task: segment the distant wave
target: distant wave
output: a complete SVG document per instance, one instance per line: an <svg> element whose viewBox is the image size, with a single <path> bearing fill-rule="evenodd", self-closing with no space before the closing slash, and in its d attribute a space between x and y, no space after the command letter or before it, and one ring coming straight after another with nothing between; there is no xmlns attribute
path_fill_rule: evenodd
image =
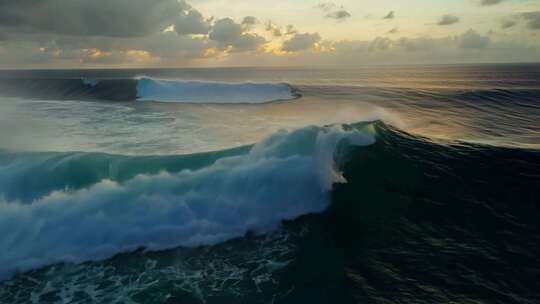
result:
<svg viewBox="0 0 540 304"><path fill-rule="evenodd" d="M140 78L137 84L137 100L145 100L167 102L206 103L262 103L281 100L288 100L297 97L294 91L288 84L280 83L253 83L249 82L241 83L233 83L202 81L160 80L149 78Z"/></svg>
<svg viewBox="0 0 540 304"><path fill-rule="evenodd" d="M148 101L195 103L262 103L283 100L289 100L299 97L298 92L287 83L254 83L250 82L238 83L231 83L206 81L164 80L143 77L131 79L90 79L86 78L62 79L41 78L35 79L0 79L0 95L49 100L79 100L90 101L94 100L115 101L133 101L137 100Z"/></svg>
<svg viewBox="0 0 540 304"><path fill-rule="evenodd" d="M104 101L132 101L136 99L137 93L136 89L137 83L137 79L97 79L75 78L70 79L56 78L4 78L0 80L0 95L4 96L19 97L32 99L53 100L70 100L93 101L103 100Z"/></svg>

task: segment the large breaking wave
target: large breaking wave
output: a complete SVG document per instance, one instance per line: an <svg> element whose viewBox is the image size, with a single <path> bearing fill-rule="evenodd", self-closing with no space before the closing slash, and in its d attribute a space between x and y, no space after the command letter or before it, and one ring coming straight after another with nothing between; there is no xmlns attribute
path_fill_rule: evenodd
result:
<svg viewBox="0 0 540 304"><path fill-rule="evenodd" d="M243 83L230 83L220 82L196 81L159 80L148 78L142 78L138 81L137 88L137 96L138 100L144 100L168 102L207 103L262 103L281 100L286 100L295 98L295 94L289 85L282 83L253 83L249 82Z"/></svg>
<svg viewBox="0 0 540 304"><path fill-rule="evenodd" d="M121 179L110 169L102 174L94 172L99 166L81 165L78 154L59 153L42 156L4 153L0 163L0 184L5 185L0 191L4 199L0 201L0 229L5 237L0 239L0 279L17 272L59 262L78 262L108 258L120 252L131 251L141 247L154 250L183 246L193 246L213 244L241 236L249 232L262 233L273 229L284 220L294 219L304 214L321 212L329 206L332 184L346 182L335 163L340 145L371 145L375 140L372 132L334 126L330 127L309 127L290 132L280 132L246 149L239 149L226 152L233 155L223 157L208 155L202 156L212 158L205 164L203 160L198 167L175 168L177 172L145 173L146 159L133 163L144 173ZM49 180L56 179L45 188L36 189L33 196L27 196L32 190L32 176L43 171L66 173L50 175ZM73 177L89 177L77 187L70 184ZM88 161L97 164L104 155L91 154Z"/></svg>
<svg viewBox="0 0 540 304"><path fill-rule="evenodd" d="M476 273L485 266L484 260L502 261L486 265L495 272L513 267L517 269L504 276L509 281L525 277L524 282L532 282L537 269L538 243L537 196L540 162L539 151L434 140L409 134L380 122L321 128L310 127L291 132L280 132L254 145L216 152L173 156L128 156L78 152L66 153L32 153L0 152L0 228L4 234L0 241L0 276L8 281L0 283L0 299L10 303L47 302L54 293L59 302L108 302L115 298L132 299L142 294L151 302L167 302L169 294L190 294L204 302L237 302L239 297L266 300L265 295L289 296L292 288L281 286L283 281L296 283L301 277L312 294L314 275L326 287L329 280L347 266L347 274L359 278L368 271L379 277L402 283L402 272L389 274L388 265L405 264L408 270L421 271L406 275L422 279L424 273L453 288L464 286L461 281L447 279L471 274L473 287L501 283L501 277ZM431 302L442 299L440 294L414 294L414 298L427 296ZM512 294L512 286L503 281L500 294ZM376 286L385 292L392 293L384 279ZM537 291L535 284L525 285L529 293ZM335 298L345 292L338 288L330 297ZM133 249L173 249L147 252ZM459 266L448 269L449 260ZM99 260L75 265L71 262ZM265 233L262 237L248 232ZM419 261L428 261L426 268Z"/></svg>
<svg viewBox="0 0 540 304"><path fill-rule="evenodd" d="M252 82L234 83L207 81L175 80L166 80L142 77L130 79L93 79L89 78L61 79L38 78L34 79L0 79L0 94L4 96L11 96L49 100L94 100L117 101L133 101L137 100L169 102L194 103L263 103L281 100L289 100L299 97L298 92L287 83L256 83Z"/></svg>

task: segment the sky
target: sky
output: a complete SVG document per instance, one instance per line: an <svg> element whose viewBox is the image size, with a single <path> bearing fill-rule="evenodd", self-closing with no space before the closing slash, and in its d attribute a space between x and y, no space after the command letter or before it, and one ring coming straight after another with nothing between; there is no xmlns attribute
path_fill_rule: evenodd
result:
<svg viewBox="0 0 540 304"><path fill-rule="evenodd" d="M164 67L261 66L359 66L373 64L406 64L514 62L540 62L540 0L376 0L343 0L338 2L303 0L30 0L0 0L0 68L77 68Z"/></svg>

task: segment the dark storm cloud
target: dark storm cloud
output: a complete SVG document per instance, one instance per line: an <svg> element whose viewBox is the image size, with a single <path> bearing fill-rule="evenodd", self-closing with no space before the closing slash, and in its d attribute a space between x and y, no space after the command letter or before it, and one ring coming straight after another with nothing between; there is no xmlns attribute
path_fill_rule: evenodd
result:
<svg viewBox="0 0 540 304"><path fill-rule="evenodd" d="M536 12L531 12L525 13L522 15L523 17L527 22L527 26L529 29L538 30L540 29L540 11L534 11Z"/></svg>
<svg viewBox="0 0 540 304"><path fill-rule="evenodd" d="M6 27L12 31L33 32L40 32L84 36L136 37L148 35L162 30L175 23L180 13L191 8L185 1L169 0L156 0L152 1L142 0L58 0L0 0L0 26Z"/></svg>
<svg viewBox="0 0 540 304"><path fill-rule="evenodd" d="M455 24L459 22L459 17L449 14L442 16L440 20L439 20L437 24L441 26L443 26Z"/></svg>

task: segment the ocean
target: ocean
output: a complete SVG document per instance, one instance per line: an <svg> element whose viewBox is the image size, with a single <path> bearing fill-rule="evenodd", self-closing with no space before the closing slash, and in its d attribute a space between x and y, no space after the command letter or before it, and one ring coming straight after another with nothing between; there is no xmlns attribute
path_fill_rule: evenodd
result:
<svg viewBox="0 0 540 304"><path fill-rule="evenodd" d="M434 65L372 66L360 68L243 68L104 70L0 70L0 303L540 303L540 64L482 65Z"/></svg>

